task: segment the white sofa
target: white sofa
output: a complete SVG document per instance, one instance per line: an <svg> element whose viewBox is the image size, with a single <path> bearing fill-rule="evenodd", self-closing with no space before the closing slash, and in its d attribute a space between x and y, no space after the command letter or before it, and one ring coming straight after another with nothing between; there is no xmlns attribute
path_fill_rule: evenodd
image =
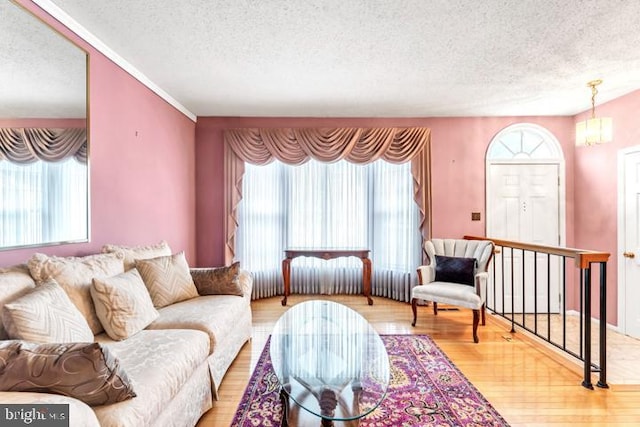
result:
<svg viewBox="0 0 640 427"><path fill-rule="evenodd" d="M203 413L210 409L224 375L242 347L250 339L252 321L250 304L252 279L248 272L240 270L237 279L243 295L211 295L197 296L159 308L157 318L143 329L122 340L114 340L105 332L97 333L93 339L109 350L131 381L136 396L120 402L97 406L90 406L78 399L59 394L9 391L0 391L0 403L68 403L70 410L70 425L86 427L95 426L194 426ZM39 286L27 264L0 268L0 309ZM0 349L12 343L0 321ZM0 377L4 366L0 354Z"/></svg>

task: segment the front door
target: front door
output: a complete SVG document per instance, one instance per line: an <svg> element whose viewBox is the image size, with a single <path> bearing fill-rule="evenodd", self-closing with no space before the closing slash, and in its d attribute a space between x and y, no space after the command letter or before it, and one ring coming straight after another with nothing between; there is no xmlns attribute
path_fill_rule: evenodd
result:
<svg viewBox="0 0 640 427"><path fill-rule="evenodd" d="M621 236L623 240L621 247L624 252L618 255L622 257L620 281L621 292L624 296L619 303L623 305L620 309L624 316L624 333L640 339L640 214L640 150L624 154L624 183L623 198L624 210Z"/></svg>
<svg viewBox="0 0 640 427"><path fill-rule="evenodd" d="M560 245L559 230L559 164L510 163L508 164L490 164L488 170L488 180L490 187L487 209L487 236L495 238L551 246ZM500 312L531 313L558 312L560 305L560 260L541 254L535 255L528 251L523 255L522 251L505 248L503 253L497 253L494 260L496 283L491 285L489 291L489 302L495 297L495 309Z"/></svg>

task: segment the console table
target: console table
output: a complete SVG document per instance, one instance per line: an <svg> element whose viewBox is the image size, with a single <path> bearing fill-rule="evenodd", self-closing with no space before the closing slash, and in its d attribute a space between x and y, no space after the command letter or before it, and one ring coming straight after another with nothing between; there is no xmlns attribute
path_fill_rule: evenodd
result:
<svg viewBox="0 0 640 427"><path fill-rule="evenodd" d="M296 249L285 249L285 258L282 262L282 266L284 285L284 296L281 302L283 306L287 304L287 298L290 294L290 278L291 262L294 258L302 256L320 258L326 260L335 258L352 256L360 258L363 264L363 294L367 299L369 305L373 305L373 301L370 296L371 290L371 280L372 264L369 258L370 249L313 249L300 248Z"/></svg>

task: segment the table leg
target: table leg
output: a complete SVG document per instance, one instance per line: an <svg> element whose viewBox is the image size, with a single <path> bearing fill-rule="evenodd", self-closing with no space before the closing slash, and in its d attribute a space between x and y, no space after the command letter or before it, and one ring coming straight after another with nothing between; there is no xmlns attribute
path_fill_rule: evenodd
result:
<svg viewBox="0 0 640 427"><path fill-rule="evenodd" d="M370 296L371 294L371 284L372 264L370 258L361 258L363 265L363 293L367 300L369 305L373 305L373 301Z"/></svg>
<svg viewBox="0 0 640 427"><path fill-rule="evenodd" d="M280 392L280 400L283 407L283 410L281 426L284 427L288 427L289 411L290 413L289 402L289 398L287 394L284 390L285 389L281 389Z"/></svg>
<svg viewBox="0 0 640 427"><path fill-rule="evenodd" d="M284 285L284 296L281 302L282 306L286 306L287 302L287 298L290 294L290 270L291 258L285 258L282 262L283 281Z"/></svg>

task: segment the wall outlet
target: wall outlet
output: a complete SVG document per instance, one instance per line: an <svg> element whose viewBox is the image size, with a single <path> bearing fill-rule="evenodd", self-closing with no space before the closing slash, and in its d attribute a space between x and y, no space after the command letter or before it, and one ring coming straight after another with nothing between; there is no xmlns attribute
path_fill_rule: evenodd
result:
<svg viewBox="0 0 640 427"><path fill-rule="evenodd" d="M472 212L471 215L471 220L474 221L480 221L481 219L481 213L479 212Z"/></svg>

